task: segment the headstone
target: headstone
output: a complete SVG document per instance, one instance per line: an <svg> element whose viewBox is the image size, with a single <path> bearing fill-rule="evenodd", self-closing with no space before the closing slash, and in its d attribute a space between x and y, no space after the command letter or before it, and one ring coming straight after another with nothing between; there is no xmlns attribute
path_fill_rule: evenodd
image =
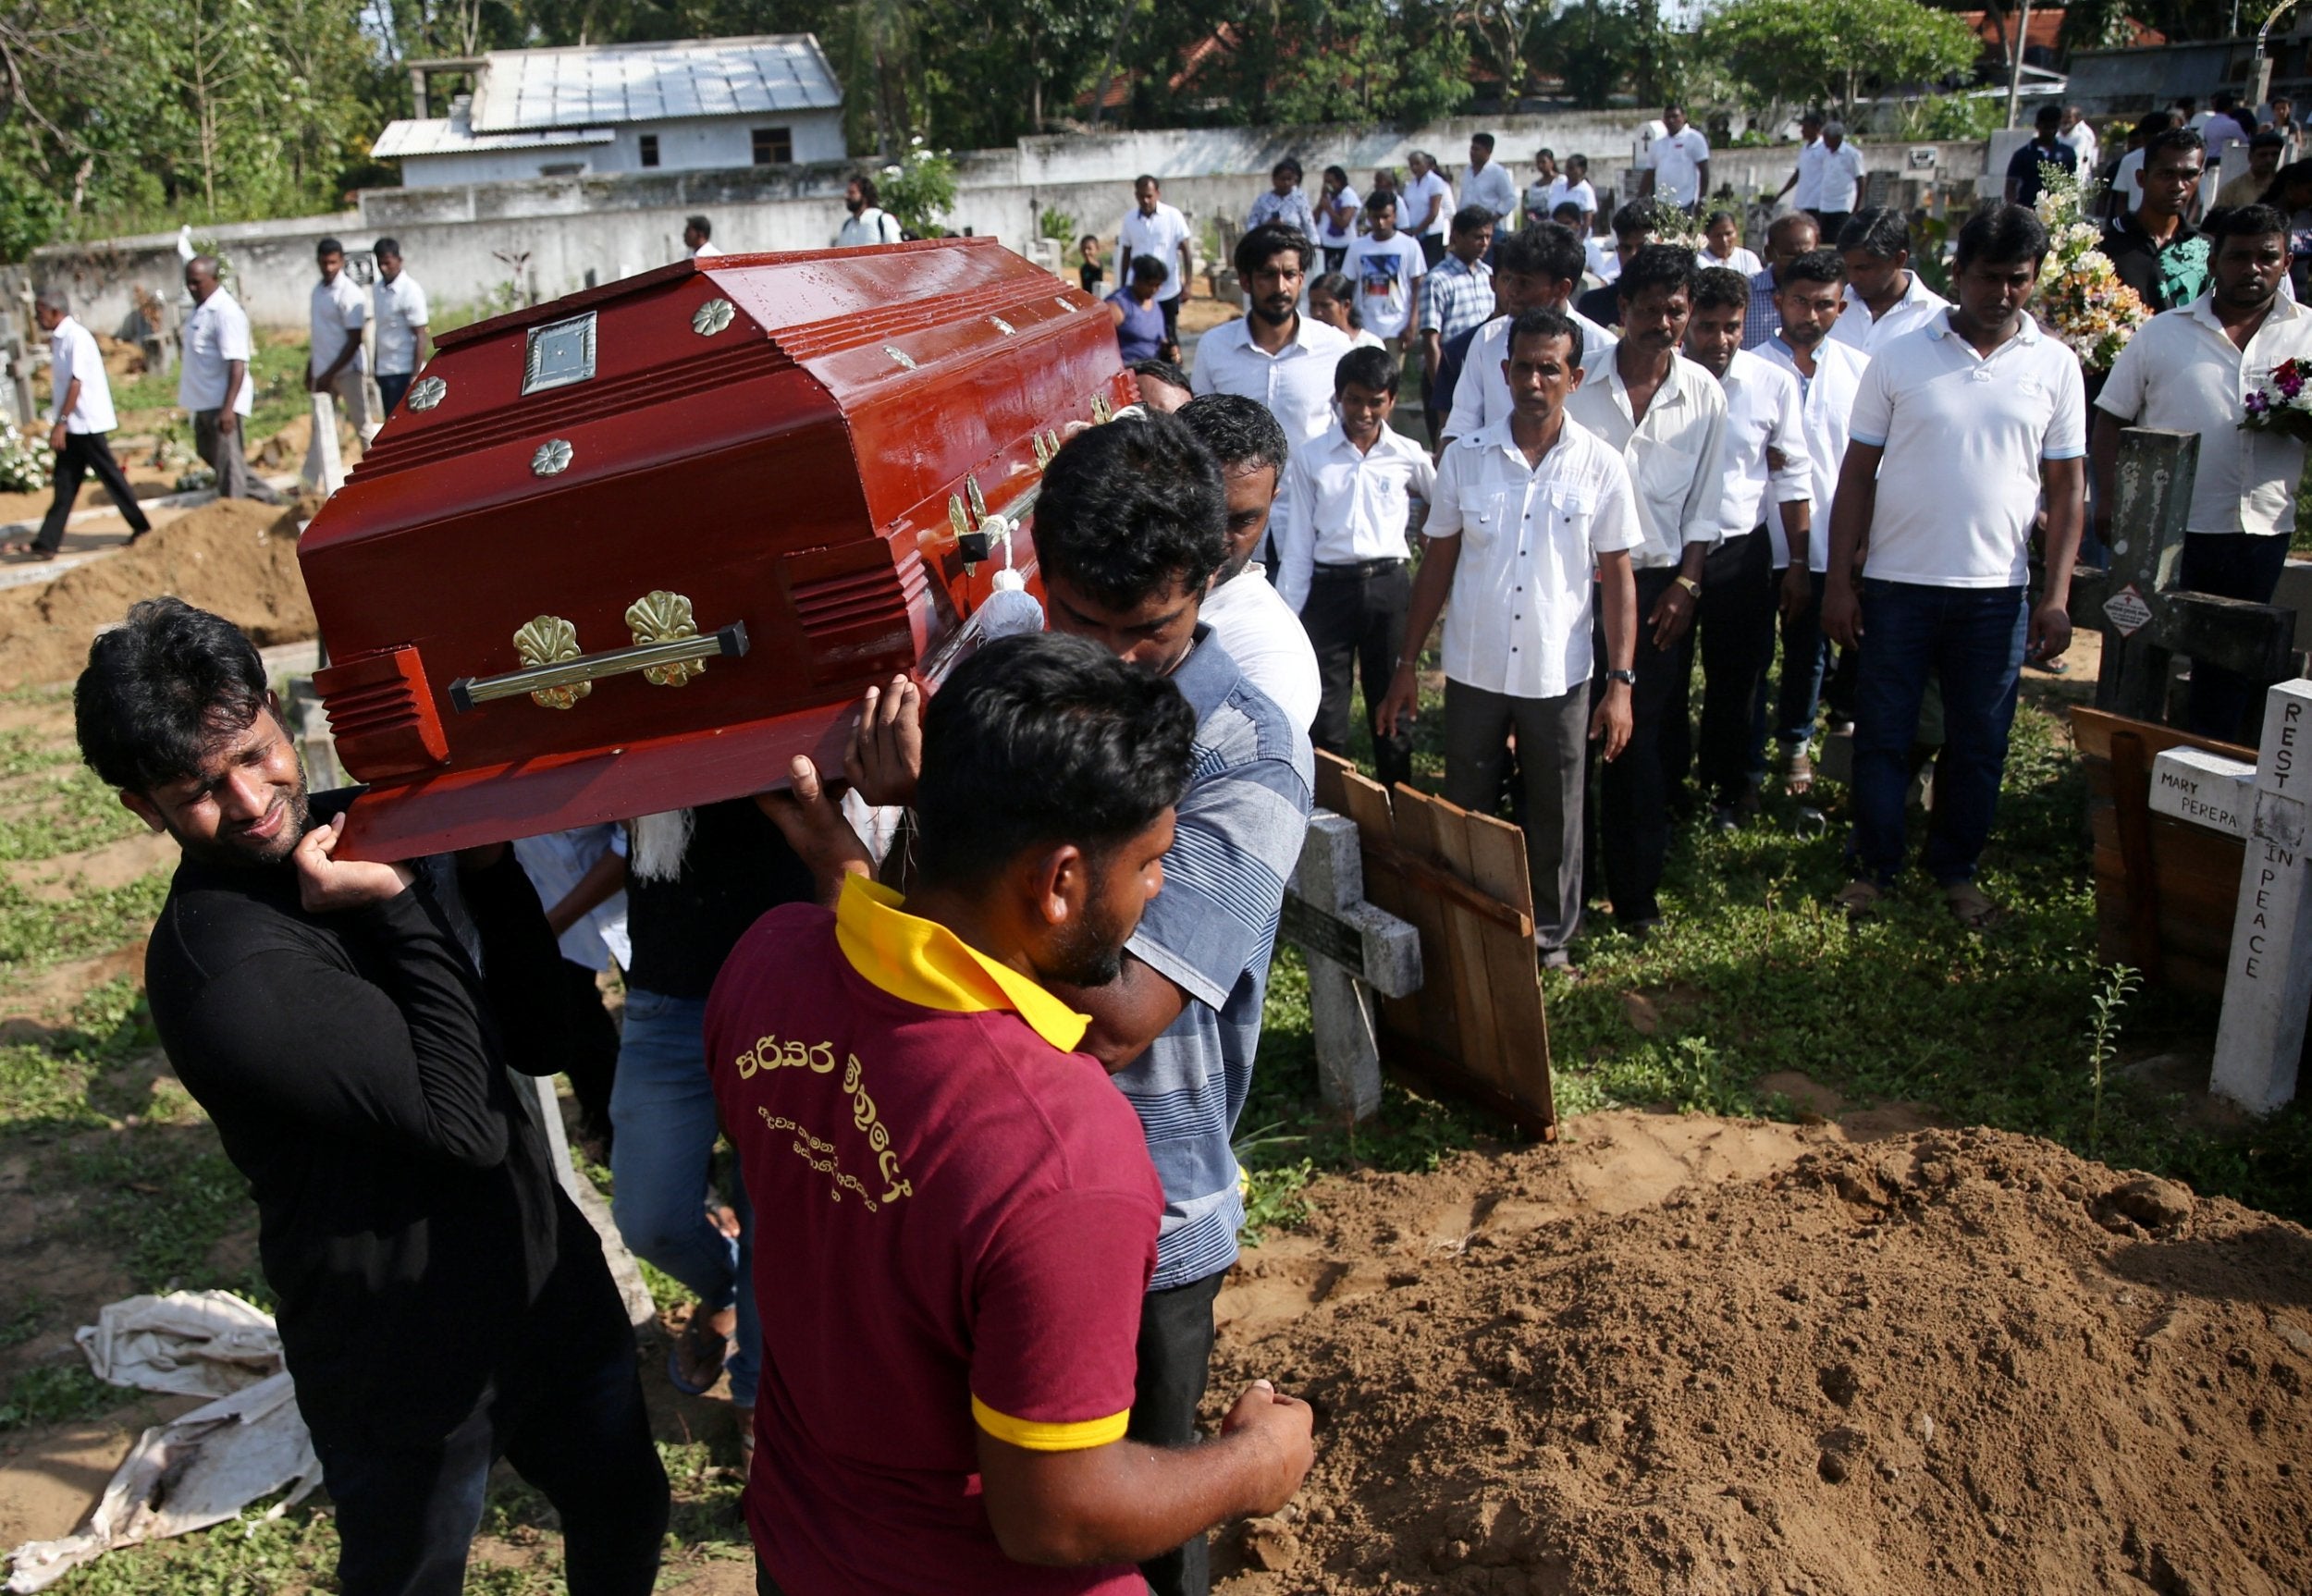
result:
<svg viewBox="0 0 2312 1596"><path fill-rule="evenodd" d="M2312 856L2307 856L2307 819L2312 816L2312 681L2296 680L2269 688L2255 785L2253 816L2236 909L2210 1090L2257 1113L2271 1112L2294 1099L2312 1001Z"/></svg>
<svg viewBox="0 0 2312 1596"><path fill-rule="evenodd" d="M2070 610L2076 624L2100 629L2105 638L2094 706L2101 710L2150 721L2164 721L2172 657L2180 653L2269 684L2290 675L2294 617L2287 610L2175 589L2199 447L2198 434L2131 427L2122 431L2114 485L2109 571L2082 568L2074 576Z"/></svg>
<svg viewBox="0 0 2312 1596"><path fill-rule="evenodd" d="M2250 836L2256 776L2255 766L2188 746L2160 751L2154 758L2149 798L2151 811L2244 840Z"/></svg>
<svg viewBox="0 0 2312 1596"><path fill-rule="evenodd" d="M1322 1104L1354 1123L1379 1111L1381 1084L1373 993L1398 999L1418 990L1423 980L1418 928L1364 901L1361 839L1354 820L1320 808L1310 821L1300 858L1284 902L1279 936L1302 949L1307 957L1312 1026Z"/></svg>

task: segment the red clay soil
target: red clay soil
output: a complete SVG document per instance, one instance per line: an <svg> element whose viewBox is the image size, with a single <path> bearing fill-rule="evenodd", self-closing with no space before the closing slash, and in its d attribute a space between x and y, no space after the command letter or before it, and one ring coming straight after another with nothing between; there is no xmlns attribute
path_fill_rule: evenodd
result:
<svg viewBox="0 0 2312 1596"><path fill-rule="evenodd" d="M1927 1130L1861 1146L1784 1128L1801 1143L1775 1166L1599 1212L1596 1149L1547 1148L1459 1160L1433 1177L1374 1176L1322 1184L1308 1233L1252 1255L1214 1371L1214 1412L1249 1379L1273 1376L1319 1408L1319 1462L1296 1505L1228 1539L1226 1593L1445 1590L1515 1596L1947 1596L1955 1593L2297 1596L2312 1589L2312 1233L2237 1205L2088 1162L2048 1143L1998 1132Z"/></svg>

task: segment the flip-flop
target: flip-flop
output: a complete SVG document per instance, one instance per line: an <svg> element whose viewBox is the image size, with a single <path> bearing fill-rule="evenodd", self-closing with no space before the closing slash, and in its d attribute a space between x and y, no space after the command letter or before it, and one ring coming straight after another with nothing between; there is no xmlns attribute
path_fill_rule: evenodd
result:
<svg viewBox="0 0 2312 1596"><path fill-rule="evenodd" d="M706 1394L720 1378L732 1346L731 1339L715 1334L708 1321L710 1316L700 1307L695 1306L691 1319L670 1348L668 1366L670 1381L679 1392L694 1396ZM711 1363L711 1371L700 1380L697 1371ZM690 1369L686 1370L685 1352L690 1353ZM712 1344L720 1341L719 1351Z"/></svg>
<svg viewBox="0 0 2312 1596"><path fill-rule="evenodd" d="M0 554L14 557L22 557L37 561L53 560L56 556L56 549L43 549L33 543L10 543L0 546Z"/></svg>
<svg viewBox="0 0 2312 1596"><path fill-rule="evenodd" d="M1833 904L1844 912L1850 920L1857 921L1875 915L1884 890L1874 882L1859 878L1849 882L1832 896Z"/></svg>
<svg viewBox="0 0 2312 1596"><path fill-rule="evenodd" d="M1984 930L1998 923L2005 913L1988 899L1973 881L1953 882L1943 889L1946 903L1953 916L1962 927L1971 930Z"/></svg>

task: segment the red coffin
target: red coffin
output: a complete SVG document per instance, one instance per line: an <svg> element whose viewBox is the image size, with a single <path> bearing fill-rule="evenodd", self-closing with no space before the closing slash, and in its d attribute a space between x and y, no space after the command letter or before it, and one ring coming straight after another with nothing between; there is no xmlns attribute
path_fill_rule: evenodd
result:
<svg viewBox="0 0 2312 1596"><path fill-rule="evenodd" d="M721 256L670 266L449 333L364 460L301 539L300 558L331 662L316 678L344 767L370 787L349 816L350 856L400 858L740 796L780 784L793 754L836 764L863 688L910 668L936 676L1006 564L1032 575L1033 546L1005 530L1030 506L1042 464L1074 424L1101 420L1133 397L1104 308L988 239L836 252Z"/></svg>

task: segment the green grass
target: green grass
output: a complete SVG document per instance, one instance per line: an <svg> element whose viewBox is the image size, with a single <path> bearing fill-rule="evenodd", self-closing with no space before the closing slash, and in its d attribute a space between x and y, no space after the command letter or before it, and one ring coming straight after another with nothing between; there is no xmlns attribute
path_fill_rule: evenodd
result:
<svg viewBox="0 0 2312 1596"><path fill-rule="evenodd" d="M123 1391L96 1379L81 1362L41 1366L19 1372L8 1383L5 1396L0 1396L0 1434L17 1429L71 1423L92 1418L120 1405L127 1397Z"/></svg>
<svg viewBox="0 0 2312 1596"><path fill-rule="evenodd" d="M0 766L0 776L24 776L5 793L10 806L24 805L23 812L0 816L0 862L35 861L86 851L137 835L143 829L142 823L121 804L117 792L76 761L67 769L21 772ZM37 757L30 750L17 757Z"/></svg>
<svg viewBox="0 0 2312 1596"><path fill-rule="evenodd" d="M1909 878L1876 921L1851 926L1826 901L1845 878L1846 792L1834 783L1817 785L1827 830L1802 838L1795 804L1775 796L1759 822L1727 837L1692 823L1675 833L1663 894L1668 924L1642 945L1610 930L1576 948L1588 979L1544 986L1560 1114L1626 1105L1787 1118L1794 1109L1756 1084L1776 1072L1800 1072L1860 1104L1916 1101L1956 1120L2041 1136L2118 1167L2147 1169L2294 1219L2312 1221L2312 1111L2302 1104L2232 1134L2204 1129L2178 1102L2117 1073L2097 1095L2093 1001L2109 977L2096 955L2083 775L2063 734L2060 706L2027 704L2020 713L1982 886L2011 915L1986 935L1962 932L1922 878ZM1275 1223L1287 1223L1308 1169L1420 1168L1451 1148L1516 1139L1504 1123L1388 1085L1380 1120L1351 1134L1324 1123L1317 1104L1302 964L1288 948L1275 963L1260 1062L1244 1123L1278 1126L1249 1155L1254 1203ZM2203 1045L2215 1028L2215 1005L2170 991L2145 990L2121 1013L2121 1059ZM1417 722L1416 784L1434 790L1442 768L1436 712ZM1630 994L1645 999L1658 1023L1650 1036L1632 1024Z"/></svg>
<svg viewBox="0 0 2312 1596"><path fill-rule="evenodd" d="M19 1135L52 1136L103 1126L112 1119L149 1105L137 1103L110 1074L133 1053L154 1043L148 1012L135 985L124 978L106 983L82 997L69 1026L41 1040L0 1046L0 1138ZM167 1098L168 1117L177 1117L177 1096Z"/></svg>
<svg viewBox="0 0 2312 1596"><path fill-rule="evenodd" d="M251 1220L252 1210L247 1184L207 1130L137 1124L116 1133L96 1148L76 1148L52 1162L56 1174L86 1193L80 1209L91 1241L109 1241L123 1249L123 1261L137 1290L154 1292L215 1288L241 1289L248 1283L242 1275L220 1276L208 1266L209 1254L218 1241Z"/></svg>
<svg viewBox="0 0 2312 1596"><path fill-rule="evenodd" d="M12 882L0 881L0 988L55 964L109 952L138 942L148 934L168 890L169 873L158 870L117 888L83 888L64 901L39 899Z"/></svg>

